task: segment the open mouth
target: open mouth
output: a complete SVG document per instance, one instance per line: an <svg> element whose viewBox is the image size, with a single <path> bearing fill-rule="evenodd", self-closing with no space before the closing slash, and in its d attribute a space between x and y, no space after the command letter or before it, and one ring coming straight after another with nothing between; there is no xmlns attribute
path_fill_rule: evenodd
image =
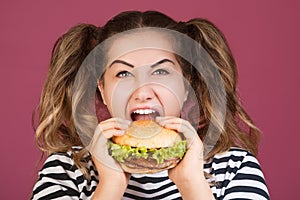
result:
<svg viewBox="0 0 300 200"><path fill-rule="evenodd" d="M136 109L138 110L133 111L130 116L133 121L142 120L155 120L156 117L161 115L156 111L152 109Z"/></svg>

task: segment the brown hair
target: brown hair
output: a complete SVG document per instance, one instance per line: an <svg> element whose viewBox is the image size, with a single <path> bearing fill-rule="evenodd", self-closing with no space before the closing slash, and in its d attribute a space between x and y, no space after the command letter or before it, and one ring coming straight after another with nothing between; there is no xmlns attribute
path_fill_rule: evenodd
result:
<svg viewBox="0 0 300 200"><path fill-rule="evenodd" d="M131 11L121 13L110 20L101 28L87 24L81 24L72 28L57 41L52 52L52 56L48 75L41 96L39 107L39 123L36 133L36 137L37 143L41 150L47 153L72 151L72 146L83 146L80 138L76 132L72 116L71 91L75 77L83 60L95 46L110 37L118 33L137 28L148 27L154 27L165 28L177 31L187 35L202 45L202 46L214 61L224 84L226 100L226 114L224 125L220 125L220 121L212 108L212 104L210 94L203 78L190 63L179 57L178 60L182 67L184 76L189 80L197 96L201 113L205 117L206 126L198 130L199 136L204 140L208 128L208 124L212 124L215 129L221 133L220 137L213 149L207 156L207 160L216 154L227 150L233 146L241 147L257 155L258 135L259 131L253 123L251 119L243 108L237 94L237 73L236 64L225 38L219 29L209 21L202 19L193 19L186 22L177 22L164 14L154 11L138 12L140 11ZM81 159L86 150L84 149L74 154L74 159L77 166L84 171L84 163ZM216 94L217 98L224 98L223 94Z"/></svg>
<svg viewBox="0 0 300 200"><path fill-rule="evenodd" d="M42 90L40 101L38 109L39 115L39 119L38 126L36 130L36 141L39 148L48 155L55 152L64 152L71 151L73 146L83 146L80 139L76 132L72 116L72 108L71 104L72 88L76 74L80 66L84 59L95 46L98 43L94 33L97 32L97 27L89 24L80 24L72 28L58 39L55 44L52 53L48 74ZM86 152L81 152L74 156L74 160L80 168L84 169L83 164L80 159Z"/></svg>

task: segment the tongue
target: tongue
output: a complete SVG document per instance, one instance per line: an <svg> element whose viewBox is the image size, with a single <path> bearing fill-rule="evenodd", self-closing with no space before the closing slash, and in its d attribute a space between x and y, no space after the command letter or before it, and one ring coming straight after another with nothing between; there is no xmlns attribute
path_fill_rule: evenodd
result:
<svg viewBox="0 0 300 200"><path fill-rule="evenodd" d="M152 114L134 114L132 115L132 119L133 121L144 120L155 120L155 119L157 115L158 114L154 114L154 113Z"/></svg>

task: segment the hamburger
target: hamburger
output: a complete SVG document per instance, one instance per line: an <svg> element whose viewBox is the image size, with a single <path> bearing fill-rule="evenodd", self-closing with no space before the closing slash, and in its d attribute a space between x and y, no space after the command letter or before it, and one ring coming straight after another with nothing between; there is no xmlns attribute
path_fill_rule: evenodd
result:
<svg viewBox="0 0 300 200"><path fill-rule="evenodd" d="M154 173L175 167L183 157L186 151L186 142L181 134L173 130L167 129L163 127L151 120L140 120L136 121L133 121L129 128L126 130L124 135L120 136L115 136L109 140L107 144L109 153L115 160L119 162L124 171L130 173Z"/></svg>

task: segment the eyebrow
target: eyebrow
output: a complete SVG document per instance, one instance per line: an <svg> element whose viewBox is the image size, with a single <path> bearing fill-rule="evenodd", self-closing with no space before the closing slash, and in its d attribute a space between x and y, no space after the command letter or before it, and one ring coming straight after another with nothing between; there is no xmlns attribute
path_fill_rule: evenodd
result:
<svg viewBox="0 0 300 200"><path fill-rule="evenodd" d="M112 62L109 66L110 67L114 64L118 63L126 65L132 68L134 68L134 65L131 64L121 60L116 60Z"/></svg>
<svg viewBox="0 0 300 200"><path fill-rule="evenodd" d="M175 64L172 60L168 59L163 59L151 65L150 67L153 68L163 63L168 62L172 63L174 66ZM112 62L109 66L110 67L114 64L118 63L126 65L132 68L134 68L134 65L133 65L122 60L116 60Z"/></svg>
<svg viewBox="0 0 300 200"><path fill-rule="evenodd" d="M172 60L168 59L164 59L162 60L161 60L150 66L152 68L153 68L163 63L168 62L172 63L174 66L175 64Z"/></svg>

